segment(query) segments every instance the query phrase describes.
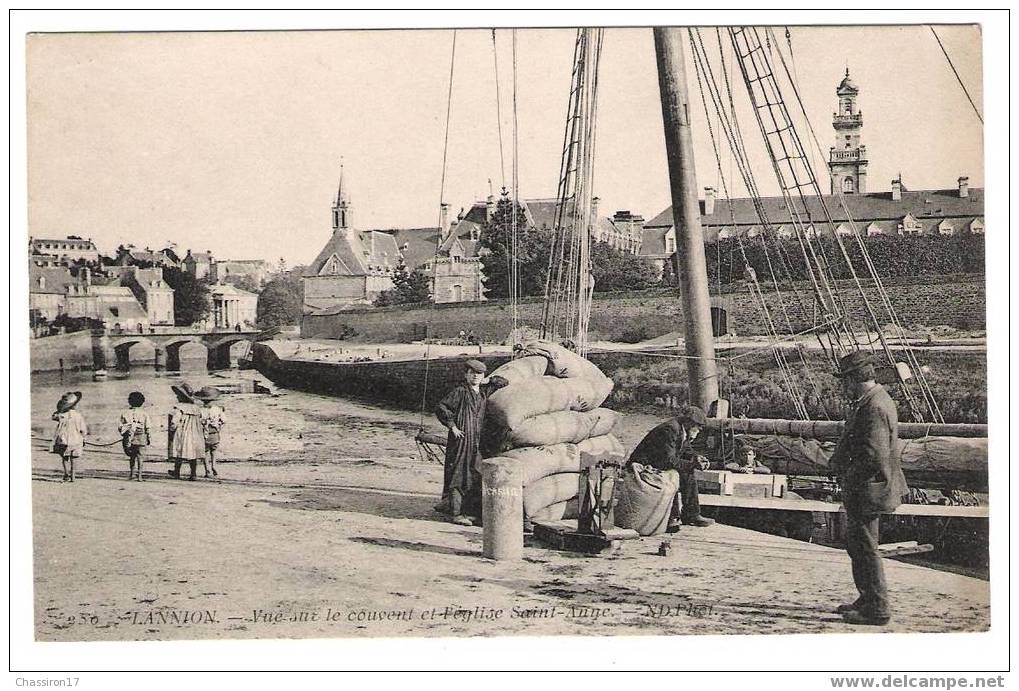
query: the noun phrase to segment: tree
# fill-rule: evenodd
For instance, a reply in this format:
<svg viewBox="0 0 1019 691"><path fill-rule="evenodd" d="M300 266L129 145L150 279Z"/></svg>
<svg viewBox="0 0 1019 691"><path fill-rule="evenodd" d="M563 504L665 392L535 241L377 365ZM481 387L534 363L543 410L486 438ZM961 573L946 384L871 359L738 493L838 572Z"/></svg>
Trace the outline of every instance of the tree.
<svg viewBox="0 0 1019 691"><path fill-rule="evenodd" d="M603 292L629 290L643 290L655 284L658 280L654 267L646 260L640 256L621 251L603 242L593 242L591 246L591 258L595 281L594 288L596 292Z"/></svg>
<svg viewBox="0 0 1019 691"><path fill-rule="evenodd" d="M211 310L211 301L209 285L206 281L196 279L192 274L175 267L163 267L163 277L168 286L174 290L174 302L175 324L179 326L189 326L206 318Z"/></svg>
<svg viewBox="0 0 1019 691"><path fill-rule="evenodd" d="M392 279L395 288L381 292L374 302L375 306L381 307L395 305L427 302L431 301L430 286L431 282L428 276L417 270L410 271L401 258L394 272Z"/></svg>
<svg viewBox="0 0 1019 691"><path fill-rule="evenodd" d="M486 295L491 298L504 298L510 295L510 269L514 211L516 215L517 237L515 260L520 284L520 296L540 295L544 293L552 234L546 230L539 230L528 224L522 208L506 196L502 196L491 219L484 224L480 234L479 249L485 250L481 255Z"/></svg>
<svg viewBox="0 0 1019 691"><path fill-rule="evenodd" d="M263 328L300 324L303 302L303 283L300 277L289 273L282 273L266 285L259 295L257 306L257 323Z"/></svg>

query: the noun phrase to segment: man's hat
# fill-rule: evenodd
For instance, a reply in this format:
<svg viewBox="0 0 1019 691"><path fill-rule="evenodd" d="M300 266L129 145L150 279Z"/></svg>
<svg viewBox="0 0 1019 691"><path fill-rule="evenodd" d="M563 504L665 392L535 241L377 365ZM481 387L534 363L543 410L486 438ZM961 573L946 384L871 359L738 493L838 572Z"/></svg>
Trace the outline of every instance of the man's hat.
<svg viewBox="0 0 1019 691"><path fill-rule="evenodd" d="M477 359L472 359L465 362L466 369L475 372L483 374L487 373L487 368L485 364Z"/></svg>
<svg viewBox="0 0 1019 691"><path fill-rule="evenodd" d="M215 400L220 397L220 392L217 388L210 386L203 386L201 389L194 393L194 398L201 401L210 401Z"/></svg>
<svg viewBox="0 0 1019 691"><path fill-rule="evenodd" d="M73 409L82 398L82 392L78 391L66 392L58 401L56 408L58 413L63 413Z"/></svg>
<svg viewBox="0 0 1019 691"><path fill-rule="evenodd" d="M685 405L680 410L676 417L682 421L702 427L706 425L707 419L703 410L696 406L692 405Z"/></svg>
<svg viewBox="0 0 1019 691"><path fill-rule="evenodd" d="M128 397L128 404L134 407L139 407L145 403L145 396L141 392L135 391L130 393Z"/></svg>
<svg viewBox="0 0 1019 691"><path fill-rule="evenodd" d="M195 403L195 399L193 389L188 383L184 382L179 385L171 385L172 390L176 396L179 402L186 403Z"/></svg>
<svg viewBox="0 0 1019 691"><path fill-rule="evenodd" d="M841 358L839 362L839 370L835 375L839 377L844 377L867 366L875 366L875 360L871 354L863 351L855 351Z"/></svg>

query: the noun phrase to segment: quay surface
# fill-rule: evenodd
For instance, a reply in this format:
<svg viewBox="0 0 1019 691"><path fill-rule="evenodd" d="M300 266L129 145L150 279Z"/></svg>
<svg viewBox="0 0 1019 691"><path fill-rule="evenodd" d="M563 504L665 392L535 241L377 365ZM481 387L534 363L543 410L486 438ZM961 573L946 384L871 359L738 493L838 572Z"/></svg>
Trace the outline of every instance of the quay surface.
<svg viewBox="0 0 1019 691"><path fill-rule="evenodd" d="M391 636L597 635L855 632L831 610L854 595L848 559L843 551L722 525L701 529L685 528L675 535L628 541L620 553L602 558L549 550L528 540L520 563L494 562L482 557L482 529L444 523L431 509L437 498L432 493L397 489L383 477L368 484L325 468L300 478L271 467L224 463L221 482L188 483L161 478L133 484L94 468L74 486L57 483L54 473L38 472L34 487L37 639L58 641L281 637L285 638ZM880 630L902 632L982 631L989 627L989 582L888 560L886 564L894 620ZM672 542L669 557L657 556L662 539ZM95 619L76 621L80 611Z"/></svg>

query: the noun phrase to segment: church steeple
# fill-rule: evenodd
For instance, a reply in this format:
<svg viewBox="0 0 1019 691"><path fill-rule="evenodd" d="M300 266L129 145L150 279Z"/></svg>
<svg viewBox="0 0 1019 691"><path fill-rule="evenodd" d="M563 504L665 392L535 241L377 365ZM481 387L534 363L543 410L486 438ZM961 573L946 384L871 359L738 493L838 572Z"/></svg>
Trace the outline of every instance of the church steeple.
<svg viewBox="0 0 1019 691"><path fill-rule="evenodd" d="M337 194L332 209L332 223L334 231L341 229L347 229L351 227L352 207L349 198L349 192L344 186L344 167L341 162L341 167Z"/></svg>
<svg viewBox="0 0 1019 691"><path fill-rule="evenodd" d="M866 193L866 169L867 163L865 146L861 144L862 113L858 108L856 100L860 90L852 80L847 65L844 77L835 89L838 100L838 110L834 113L832 122L835 133L835 144L830 148L831 194L839 190L845 194Z"/></svg>

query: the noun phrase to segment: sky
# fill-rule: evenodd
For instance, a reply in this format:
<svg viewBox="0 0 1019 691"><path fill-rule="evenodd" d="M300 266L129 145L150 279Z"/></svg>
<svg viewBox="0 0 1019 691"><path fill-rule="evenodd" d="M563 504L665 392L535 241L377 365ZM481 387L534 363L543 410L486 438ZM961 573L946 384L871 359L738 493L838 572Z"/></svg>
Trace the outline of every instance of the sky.
<svg viewBox="0 0 1019 691"><path fill-rule="evenodd" d="M28 37L28 236L90 236L106 254L122 243L211 250L218 258L284 260L290 265L310 263L331 234L331 208L342 163L356 228L435 226L441 197L455 211L499 188L511 175L514 87L511 30L501 28L496 34L498 81L490 30L457 30L444 193L441 189L452 30L193 33L37 34ZM927 26L881 27L790 27L797 82L824 154L813 153L820 165L834 139L830 118L836 104L835 88L847 68L858 87L868 159L868 191L884 191L900 171L908 189L953 188L959 175L968 175L972 187L983 187L983 137L981 125ZM601 61L594 189L603 214L626 209L651 219L670 204L670 194L651 29L608 28ZM518 30L515 89L520 197L555 197L574 46L574 30ZM978 108L982 107L981 44L978 26L940 26L936 29ZM699 187L720 183L688 51L687 66ZM736 86L737 111L762 193L778 193L742 84ZM714 28L700 30L717 69L720 63ZM809 137L790 92L785 94L805 140ZM783 50L789 55L782 28L775 31ZM730 157L723 149L723 169L729 177ZM746 194L738 184L731 195Z"/></svg>

